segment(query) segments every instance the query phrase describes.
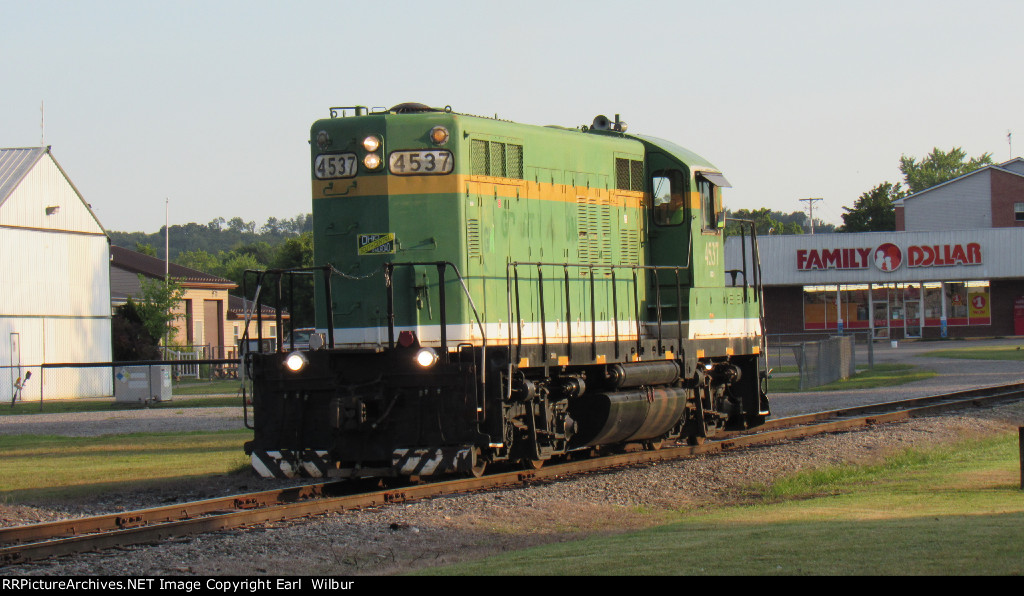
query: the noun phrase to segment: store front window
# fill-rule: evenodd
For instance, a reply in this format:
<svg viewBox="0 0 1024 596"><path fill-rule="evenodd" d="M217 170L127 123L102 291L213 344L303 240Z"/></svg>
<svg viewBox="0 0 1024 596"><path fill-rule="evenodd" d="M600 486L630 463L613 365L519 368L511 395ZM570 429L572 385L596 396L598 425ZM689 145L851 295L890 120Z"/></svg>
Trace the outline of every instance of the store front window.
<svg viewBox="0 0 1024 596"><path fill-rule="evenodd" d="M804 286L804 328L811 330L822 330L827 329L829 320L836 321L834 296L837 286Z"/></svg>
<svg viewBox="0 0 1024 596"><path fill-rule="evenodd" d="M941 325L942 311L942 290L943 284L938 282L929 282L923 284L923 294L922 303L924 322L925 327L936 327Z"/></svg>
<svg viewBox="0 0 1024 596"><path fill-rule="evenodd" d="M888 338L894 330L899 330L899 336L913 338L922 336L924 327L941 327L944 311L947 326L991 325L990 285L988 281L962 281L958 282L924 282L876 284L803 286L804 330L845 330L872 329L876 339Z"/></svg>
<svg viewBox="0 0 1024 596"><path fill-rule="evenodd" d="M860 285L804 286L804 315L805 329L838 329L842 323L842 329L865 329L870 327L869 307L869 285Z"/></svg>

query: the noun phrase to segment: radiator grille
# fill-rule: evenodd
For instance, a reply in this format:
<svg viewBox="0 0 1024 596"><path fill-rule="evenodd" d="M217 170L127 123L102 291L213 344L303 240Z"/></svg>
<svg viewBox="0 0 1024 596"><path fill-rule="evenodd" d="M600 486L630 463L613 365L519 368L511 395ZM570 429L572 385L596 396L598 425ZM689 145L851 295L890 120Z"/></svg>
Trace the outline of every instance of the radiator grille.
<svg viewBox="0 0 1024 596"><path fill-rule="evenodd" d="M642 161L626 159L627 158L616 158L615 162L616 174L616 188L622 190L643 191L643 178L644 170Z"/></svg>
<svg viewBox="0 0 1024 596"><path fill-rule="evenodd" d="M478 175L518 179L523 179L524 172L523 155L523 145L481 140L471 140L471 169L473 175Z"/></svg>

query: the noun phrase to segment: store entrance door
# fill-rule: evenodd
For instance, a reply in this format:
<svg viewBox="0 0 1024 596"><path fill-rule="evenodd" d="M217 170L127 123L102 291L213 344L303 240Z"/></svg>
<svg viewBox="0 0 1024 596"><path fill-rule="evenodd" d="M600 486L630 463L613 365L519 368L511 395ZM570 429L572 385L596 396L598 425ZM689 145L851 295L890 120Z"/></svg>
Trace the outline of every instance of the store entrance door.
<svg viewBox="0 0 1024 596"><path fill-rule="evenodd" d="M921 312L919 300L907 300L905 303L905 337L910 338L921 338Z"/></svg>
<svg viewBox="0 0 1024 596"><path fill-rule="evenodd" d="M873 313L873 339L889 339L889 305L888 301L875 301L872 303Z"/></svg>

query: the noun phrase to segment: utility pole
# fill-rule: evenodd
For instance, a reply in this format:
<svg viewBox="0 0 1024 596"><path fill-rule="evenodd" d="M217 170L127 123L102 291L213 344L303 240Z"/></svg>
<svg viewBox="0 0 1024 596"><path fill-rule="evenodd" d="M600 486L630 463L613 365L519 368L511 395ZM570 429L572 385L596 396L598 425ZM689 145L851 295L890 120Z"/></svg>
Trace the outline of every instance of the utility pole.
<svg viewBox="0 0 1024 596"><path fill-rule="evenodd" d="M810 220L811 230L810 232L813 236L814 232L814 228L813 207L815 201L822 201L824 198L807 198L803 199L798 199L803 202L808 202L809 209L810 215Z"/></svg>
<svg viewBox="0 0 1024 596"><path fill-rule="evenodd" d="M169 206L169 198L165 196L165 291L169 292ZM169 340L169 327L165 327L164 345L163 356L165 360L168 358Z"/></svg>

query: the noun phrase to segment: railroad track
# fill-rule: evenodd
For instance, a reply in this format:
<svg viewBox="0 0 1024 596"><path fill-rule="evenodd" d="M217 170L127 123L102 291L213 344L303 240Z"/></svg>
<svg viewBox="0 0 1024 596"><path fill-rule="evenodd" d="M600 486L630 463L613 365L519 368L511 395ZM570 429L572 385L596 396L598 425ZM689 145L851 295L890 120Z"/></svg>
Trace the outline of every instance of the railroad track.
<svg viewBox="0 0 1024 596"><path fill-rule="evenodd" d="M751 433L730 433L696 446L672 446L656 450L636 451L550 465L538 470L523 470L493 474L480 478L457 479L349 494L354 484L350 482L328 482L231 496L141 510L0 529L0 567L58 556L161 541L170 538L324 514L378 507L437 496L520 485L584 473L721 452L756 445L898 421L939 412L1024 398L1024 383L1014 383L913 399L862 406L772 420Z"/></svg>

